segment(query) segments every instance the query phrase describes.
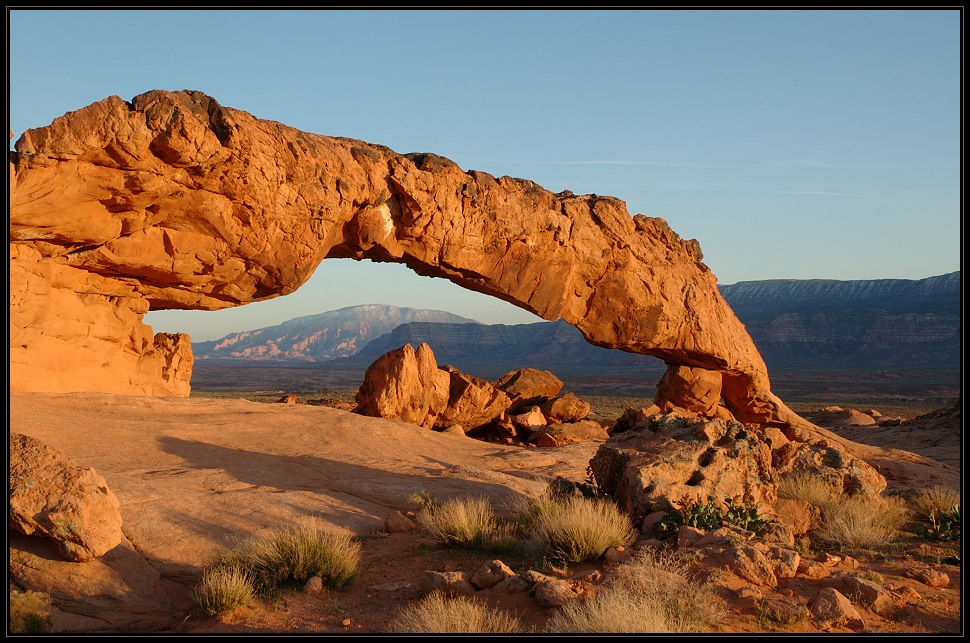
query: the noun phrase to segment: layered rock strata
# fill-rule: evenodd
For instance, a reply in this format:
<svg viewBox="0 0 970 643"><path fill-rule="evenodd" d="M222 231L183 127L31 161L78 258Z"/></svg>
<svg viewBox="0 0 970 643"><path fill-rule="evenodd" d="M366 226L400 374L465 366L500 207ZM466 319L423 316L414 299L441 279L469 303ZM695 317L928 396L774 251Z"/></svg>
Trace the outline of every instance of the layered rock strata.
<svg viewBox="0 0 970 643"><path fill-rule="evenodd" d="M746 331L721 296L695 240L682 240L662 219L630 214L621 200L611 197L550 192L530 181L466 170L433 153L403 154L362 141L310 134L224 106L203 93L152 91L126 101L114 95L22 135L11 158L11 390L84 391L187 396L191 366L187 335L157 337L141 320L149 309L215 310L286 295L300 287L325 257L401 262L419 274L446 278L464 287L501 298L549 320L562 319L575 326L595 345L657 356L671 366L713 371L720 376L723 405L739 421L779 425L792 434L809 426L771 393L766 367Z"/></svg>

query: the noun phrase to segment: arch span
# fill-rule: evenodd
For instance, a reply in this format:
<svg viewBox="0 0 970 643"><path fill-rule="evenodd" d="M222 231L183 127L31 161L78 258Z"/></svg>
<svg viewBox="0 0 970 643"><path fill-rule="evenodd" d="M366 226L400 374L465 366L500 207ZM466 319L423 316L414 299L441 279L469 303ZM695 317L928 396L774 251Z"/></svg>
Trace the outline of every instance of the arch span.
<svg viewBox="0 0 970 643"><path fill-rule="evenodd" d="M592 344L661 357L679 382L703 381L739 420L791 427L804 422L771 393L766 368L750 337L719 293L696 241L681 239L662 219L630 214L619 198L549 192L531 181L465 170L434 154L402 154L363 141L310 134L230 108L201 93L152 91L128 101L112 96L21 135L11 162L11 390L97 391L154 395L188 395L192 359L187 335L154 335L140 320L151 309L220 309L292 293L328 256L400 262L422 275L448 278L459 285L509 301L551 321L560 318L578 327Z"/></svg>

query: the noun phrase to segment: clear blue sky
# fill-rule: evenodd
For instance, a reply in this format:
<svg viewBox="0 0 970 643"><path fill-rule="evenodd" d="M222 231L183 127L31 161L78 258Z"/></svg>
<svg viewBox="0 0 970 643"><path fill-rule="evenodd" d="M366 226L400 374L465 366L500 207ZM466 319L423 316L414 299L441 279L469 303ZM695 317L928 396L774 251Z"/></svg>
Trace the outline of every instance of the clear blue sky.
<svg viewBox="0 0 970 643"><path fill-rule="evenodd" d="M920 279L961 269L961 10L944 10L246 10L42 10L9 8L9 126L16 135L113 94L127 99L151 89L200 89L228 106L313 133L354 138L387 146L400 153L427 151L448 157L465 169L532 179L548 190L617 196L632 212L665 218L683 238L696 238L720 283L768 279ZM329 259L302 289L287 297L219 312L150 312L145 319L157 331L188 332L196 342L355 304L378 303L447 310L488 323L528 323L539 319L508 304L467 291L445 281L418 277L402 266Z"/></svg>

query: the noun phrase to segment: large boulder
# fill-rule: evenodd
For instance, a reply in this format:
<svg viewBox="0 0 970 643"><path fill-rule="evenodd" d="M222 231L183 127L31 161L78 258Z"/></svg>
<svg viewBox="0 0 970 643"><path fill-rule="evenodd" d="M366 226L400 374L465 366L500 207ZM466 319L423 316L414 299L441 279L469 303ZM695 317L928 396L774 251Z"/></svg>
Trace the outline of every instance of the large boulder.
<svg viewBox="0 0 970 643"><path fill-rule="evenodd" d="M563 382L551 372L530 368L522 368L507 373L493 383L493 386L508 395L512 403L509 409L509 414L518 414L531 407L539 405L555 397L563 387Z"/></svg>
<svg viewBox="0 0 970 643"><path fill-rule="evenodd" d="M357 405L352 411L362 415L397 419L428 428L434 426L436 418L445 408L449 402L450 376L439 369L431 349L427 344L421 344L416 351L409 343L383 355L368 367L355 399Z"/></svg>
<svg viewBox="0 0 970 643"><path fill-rule="evenodd" d="M720 503L729 500L738 505L758 505L766 509L771 507L777 497L778 476L772 468L770 448L758 428L731 420L691 418L671 413L657 415L633 429L614 434L599 449L589 464L599 488L610 494L637 524L652 512L673 510L685 503L704 504L710 495Z"/></svg>
<svg viewBox="0 0 970 643"><path fill-rule="evenodd" d="M38 440L23 434L11 433L9 440L9 526L22 534L40 536L52 541L61 557L68 561L79 562L90 561L104 554L120 544L122 539L120 504L102 476L93 469L80 466L75 460Z"/></svg>

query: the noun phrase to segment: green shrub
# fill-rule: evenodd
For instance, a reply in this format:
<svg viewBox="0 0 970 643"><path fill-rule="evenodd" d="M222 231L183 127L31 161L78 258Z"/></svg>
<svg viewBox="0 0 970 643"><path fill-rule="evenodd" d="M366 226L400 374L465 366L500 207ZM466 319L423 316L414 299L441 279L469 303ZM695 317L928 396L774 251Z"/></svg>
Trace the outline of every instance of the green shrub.
<svg viewBox="0 0 970 643"><path fill-rule="evenodd" d="M53 625L52 601L49 594L32 591L21 592L16 590L11 590L9 594L9 628L11 633L24 634L32 634L49 632Z"/></svg>
<svg viewBox="0 0 970 643"><path fill-rule="evenodd" d="M555 561L568 562L592 561L600 557L611 547L627 546L635 540L637 533L628 517L610 500L580 496L557 496L550 489L528 503L524 522L528 527L528 539L531 549Z"/></svg>
<svg viewBox="0 0 970 643"><path fill-rule="evenodd" d="M629 563L617 567L613 576L592 598L568 602L553 615L546 625L546 631L552 633L691 633L704 632L710 624L717 623L723 613L723 606L715 593L712 585L699 582L688 575L683 564L673 554L662 554L649 550L640 550Z"/></svg>
<svg viewBox="0 0 970 643"><path fill-rule="evenodd" d="M924 517L924 523L917 528L917 534L924 538L935 540L958 540L961 536L961 513L959 508L955 508L950 510L937 510Z"/></svg>
<svg viewBox="0 0 970 643"><path fill-rule="evenodd" d="M266 592L291 584L304 584L310 577L319 576L326 587L341 587L350 582L356 573L361 553L361 546L349 532L328 527L311 518L301 521L298 525L277 530L268 535L257 535L240 542L221 557L216 567L241 569L250 575L258 592Z"/></svg>
<svg viewBox="0 0 970 643"><path fill-rule="evenodd" d="M506 612L489 608L483 601L462 597L448 597L438 592L433 592L424 598L402 609L388 627L390 633L456 633L460 634L497 633L518 633L523 631L520 621Z"/></svg>
<svg viewBox="0 0 970 643"><path fill-rule="evenodd" d="M202 580L195 592L195 599L197 604L206 615L213 616L225 613L240 607L249 605L253 602L254 594L254 586L252 577L243 569L230 566L207 568L203 573Z"/></svg>
<svg viewBox="0 0 970 643"><path fill-rule="evenodd" d="M709 495L705 503L687 499L682 500L679 508L667 512L658 525L658 530L662 533L675 533L683 525L707 531L719 528L726 522L756 533L761 536L767 531L768 520L760 516L760 507L757 503L751 506L735 505L733 500L729 498L724 501L725 509L720 509L714 495Z"/></svg>

